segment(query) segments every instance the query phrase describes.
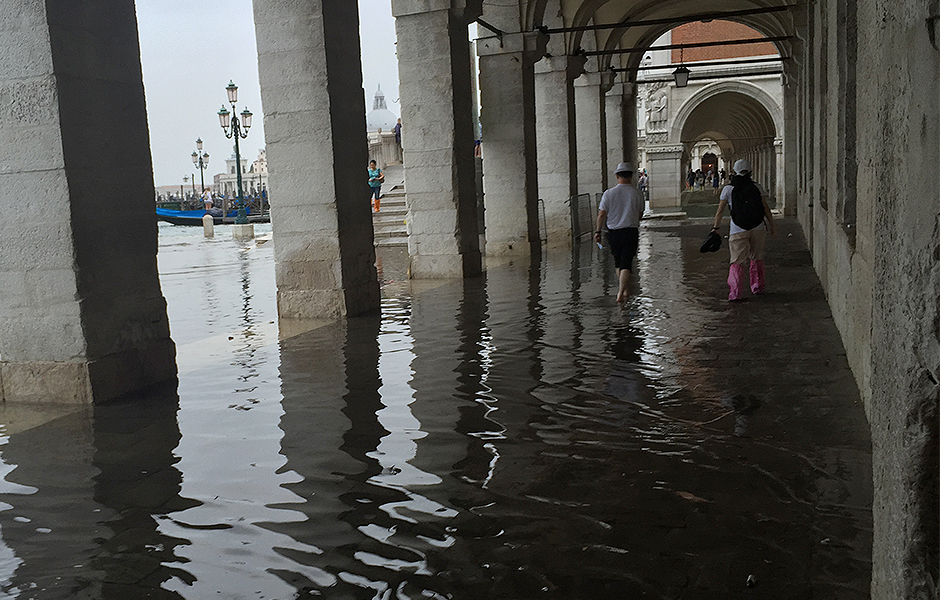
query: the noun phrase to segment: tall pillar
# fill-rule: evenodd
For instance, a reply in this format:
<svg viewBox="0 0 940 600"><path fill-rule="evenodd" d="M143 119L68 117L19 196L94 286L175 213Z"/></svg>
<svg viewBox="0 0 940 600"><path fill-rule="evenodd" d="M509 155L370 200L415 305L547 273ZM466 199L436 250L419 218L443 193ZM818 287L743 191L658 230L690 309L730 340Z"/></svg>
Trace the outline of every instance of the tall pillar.
<svg viewBox="0 0 940 600"><path fill-rule="evenodd" d="M799 102L799 88L792 74L786 77L787 83L783 86L784 98L784 124L783 171L777 175L783 180L783 210L785 215L792 217L797 215L798 178L799 154L800 143L799 134L800 129Z"/></svg>
<svg viewBox="0 0 940 600"><path fill-rule="evenodd" d="M783 140L778 138L774 143L775 157L775 176L774 181L777 207L786 215L786 201L785 178L786 171L784 149L784 144Z"/></svg>
<svg viewBox="0 0 940 600"><path fill-rule="evenodd" d="M380 298L376 272L371 213L363 180L368 157L358 35L358 16L356 4L316 0L299 5L291 0L268 0L254 3L261 90L265 111L265 131L270 187L277 190L278 201L272 204L272 222L274 231L278 312L281 319L314 319L356 315L378 311Z"/></svg>
<svg viewBox="0 0 940 600"><path fill-rule="evenodd" d="M538 180L536 146L534 62L544 54L546 36L539 34L512 34L478 40L482 121L486 123L485 142L483 146L486 235L486 252L493 255L510 254L528 254L534 245L539 245Z"/></svg>
<svg viewBox="0 0 940 600"><path fill-rule="evenodd" d="M574 89L572 83L583 71L585 59L580 56L553 56L544 58L535 64L536 104L536 124L538 148L538 163L539 195L544 204L545 210L546 235L549 245L570 245L572 227L569 203L570 196L578 194L577 158Z"/></svg>
<svg viewBox="0 0 940 600"><path fill-rule="evenodd" d="M8 8L0 26L5 42L0 48L0 211L8 217L0 222L0 401L83 403L100 402L176 376L175 347L170 339L166 308L157 273L157 230L153 210L153 175L142 82L135 7L132 0L96 4L23 0ZM110 185L115 164L121 165L121 187Z"/></svg>
<svg viewBox="0 0 940 600"><path fill-rule="evenodd" d="M639 164L638 138L637 106L638 92L636 83L624 84L624 95L623 99L624 111L624 138L625 160L631 162L635 167Z"/></svg>
<svg viewBox="0 0 940 600"><path fill-rule="evenodd" d="M578 193L596 194L606 189L607 168L606 92L612 84L613 73L607 72L584 73L573 82L575 99L577 155L578 173Z"/></svg>
<svg viewBox="0 0 940 600"><path fill-rule="evenodd" d="M628 158L626 137L627 133L627 113L632 109L635 114L635 108L631 109L629 103L625 98L624 91L627 85L620 83L614 83L605 95L605 102L607 150L607 162L608 168L605 174L605 188L611 187L616 184L616 179L610 167L625 161L637 161L635 156Z"/></svg>
<svg viewBox="0 0 940 600"><path fill-rule="evenodd" d="M678 146L652 147L647 149L650 179L649 188L649 209L654 212L673 212L680 209L680 197L684 184L685 174L682 167L683 148Z"/></svg>
<svg viewBox="0 0 940 600"><path fill-rule="evenodd" d="M482 270L482 259L479 244L475 166L473 148L470 54L467 31L468 24L479 12L480 7L460 9L452 8L452 0L393 0L392 6L396 24L402 120L409 133L404 139L404 172L407 187L410 271L413 278L458 278L478 275Z"/></svg>

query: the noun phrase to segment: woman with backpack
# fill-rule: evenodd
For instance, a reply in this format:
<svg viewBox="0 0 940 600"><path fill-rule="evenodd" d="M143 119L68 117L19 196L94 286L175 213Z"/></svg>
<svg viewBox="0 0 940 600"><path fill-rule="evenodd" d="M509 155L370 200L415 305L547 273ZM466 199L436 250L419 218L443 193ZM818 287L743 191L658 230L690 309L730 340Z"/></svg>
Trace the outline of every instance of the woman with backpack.
<svg viewBox="0 0 940 600"><path fill-rule="evenodd" d="M745 276L745 264L749 261L750 290L755 294L763 293L765 289L764 264L763 262L766 234L769 230L771 236L776 235L771 211L765 200L765 195L758 185L751 180L751 165L747 160L739 159L734 165L730 184L724 187L721 192L719 205L715 216L713 231L718 231L725 207L729 207L731 218L729 241L730 263L728 280L729 290L729 301L743 300Z"/></svg>

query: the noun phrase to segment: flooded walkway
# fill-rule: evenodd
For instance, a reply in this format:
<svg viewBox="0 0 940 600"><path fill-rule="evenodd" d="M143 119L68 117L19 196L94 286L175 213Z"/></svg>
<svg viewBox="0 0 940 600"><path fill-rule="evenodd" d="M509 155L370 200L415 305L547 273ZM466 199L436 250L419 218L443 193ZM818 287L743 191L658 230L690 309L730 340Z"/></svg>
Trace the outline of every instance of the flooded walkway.
<svg viewBox="0 0 940 600"><path fill-rule="evenodd" d="M6 598L444 599L868 599L871 543L871 469L869 432L855 385L798 225L784 220L767 253L768 294L736 305L726 303L727 250L706 256L697 251L710 225L704 222L644 224L631 305L623 311L615 303L616 284L610 260L590 244L533 265L490 264L484 279L408 285L400 250L382 254L383 317L356 319L278 339L271 244L238 246L225 231L206 241L198 230L161 226L159 264L180 366L180 387L122 404L74 411L4 408L0 455L0 589Z"/></svg>

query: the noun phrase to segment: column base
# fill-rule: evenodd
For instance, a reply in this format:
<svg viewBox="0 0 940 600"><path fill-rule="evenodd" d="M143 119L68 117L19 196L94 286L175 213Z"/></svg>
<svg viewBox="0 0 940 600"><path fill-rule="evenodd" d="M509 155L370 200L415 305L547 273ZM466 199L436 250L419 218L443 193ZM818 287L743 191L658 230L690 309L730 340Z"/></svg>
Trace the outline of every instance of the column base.
<svg viewBox="0 0 940 600"><path fill-rule="evenodd" d="M58 362L0 362L0 401L22 403L72 404L99 404L157 384L175 380L177 376L175 344L168 339L141 349L133 349L94 360Z"/></svg>
<svg viewBox="0 0 940 600"><path fill-rule="evenodd" d="M254 224L234 224L232 230L233 238L237 240L248 240L254 238Z"/></svg>
<svg viewBox="0 0 940 600"><path fill-rule="evenodd" d="M505 257L511 258L516 257L528 257L532 255L533 251L533 244L526 240L501 241L487 240L485 251L485 256L498 258Z"/></svg>
<svg viewBox="0 0 940 600"><path fill-rule="evenodd" d="M345 313L345 305L342 290L297 290L285 291L279 290L277 294L277 304L279 319L295 320L299 321L324 319L333 320L343 317Z"/></svg>
<svg viewBox="0 0 940 600"><path fill-rule="evenodd" d="M410 257L409 278L414 279L456 279L476 276L482 274L482 256L478 254L474 255L414 255Z"/></svg>

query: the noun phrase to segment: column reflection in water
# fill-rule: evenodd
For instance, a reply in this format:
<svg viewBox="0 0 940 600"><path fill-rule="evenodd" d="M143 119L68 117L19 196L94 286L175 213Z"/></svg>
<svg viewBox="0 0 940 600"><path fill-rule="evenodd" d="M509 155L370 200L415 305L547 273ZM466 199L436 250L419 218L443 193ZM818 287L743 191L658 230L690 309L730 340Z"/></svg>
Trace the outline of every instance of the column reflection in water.
<svg viewBox="0 0 940 600"><path fill-rule="evenodd" d="M177 422L178 399L175 390L156 390L130 401L85 409L45 421L8 437L3 448L4 463L16 465L1 484L5 509L0 515L4 547L11 554L4 556L2 567L16 566L14 574L4 573L1 588L9 597L122 599L139 597L180 598L160 587L174 577L189 579L178 550L190 540L166 535L159 530L158 521L197 503L181 496L181 477L174 452L180 438ZM5 422L18 422L6 413Z"/></svg>
<svg viewBox="0 0 940 600"><path fill-rule="evenodd" d="M496 453L490 442L501 436L502 426L493 421L484 383L486 365L485 296L481 279L463 284L451 283L423 292L413 305L407 300L386 300L380 330L378 320L350 319L346 325L323 328L281 343L284 408L282 452L289 458L284 468L299 473L303 481L287 486L305 502L291 507L307 515L305 521L267 525L313 546L317 551L289 554L300 565L316 569L319 577L301 576L297 570L279 573L301 592L354 597L443 598L462 589L467 572L485 573L472 557L475 536L481 532L472 508L486 504L483 482L490 478Z"/></svg>
<svg viewBox="0 0 940 600"><path fill-rule="evenodd" d="M400 493L367 484L370 478L381 473L382 468L371 455L387 432L378 422L376 414L383 407L379 401L378 344L379 319L364 317L323 327L281 342L281 376L284 413L281 424L284 433L280 451L288 459L283 469L297 473L299 481L286 485L301 501L289 507L303 518L286 523L268 523L265 527L289 536L306 545L308 550L284 553L295 564L275 572L301 594L361 594L365 591L387 588L383 569L370 569L356 558L366 537L358 528L367 527L385 518L378 506L403 499Z"/></svg>
<svg viewBox="0 0 940 600"><path fill-rule="evenodd" d="M186 574L168 581L163 587L187 598L221 597L240 598L250 591L269 598L289 597L296 589L274 573L296 565L284 554L309 551L308 545L258 524L296 520L300 515L289 507L304 500L283 486L298 479L298 475L284 468L285 459L280 452L283 431L278 427L283 415L280 385L277 375L278 348L275 327L270 321L275 314L273 264L270 246L258 247L217 238L200 244L220 249L219 255L229 258L216 268L196 269L185 267L164 278L171 307L171 326L194 341L179 346L179 363L197 368L181 369L180 389L181 405L179 424L183 437L177 451L181 459L177 467L184 473L184 495L199 500L201 505L174 514L159 523L162 533L194 541L180 550ZM193 271L213 280L225 309L216 326L202 320L202 302L193 309L191 289L199 289ZM182 260L170 251L163 257L168 266L173 259Z"/></svg>

